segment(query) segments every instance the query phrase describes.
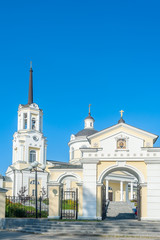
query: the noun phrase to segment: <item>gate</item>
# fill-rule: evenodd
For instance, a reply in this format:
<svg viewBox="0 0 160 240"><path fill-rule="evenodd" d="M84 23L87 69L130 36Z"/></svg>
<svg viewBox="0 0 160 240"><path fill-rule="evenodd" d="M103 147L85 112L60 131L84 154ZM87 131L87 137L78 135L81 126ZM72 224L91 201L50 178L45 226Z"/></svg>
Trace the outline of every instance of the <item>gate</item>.
<svg viewBox="0 0 160 240"><path fill-rule="evenodd" d="M77 219L78 215L78 190L77 188L74 192L74 190L63 190L63 187L61 190L61 219Z"/></svg>
<svg viewBox="0 0 160 240"><path fill-rule="evenodd" d="M137 213L138 221L141 221L141 188L142 188L139 184L137 187Z"/></svg>
<svg viewBox="0 0 160 240"><path fill-rule="evenodd" d="M102 220L106 218L106 187L104 184L102 187Z"/></svg>

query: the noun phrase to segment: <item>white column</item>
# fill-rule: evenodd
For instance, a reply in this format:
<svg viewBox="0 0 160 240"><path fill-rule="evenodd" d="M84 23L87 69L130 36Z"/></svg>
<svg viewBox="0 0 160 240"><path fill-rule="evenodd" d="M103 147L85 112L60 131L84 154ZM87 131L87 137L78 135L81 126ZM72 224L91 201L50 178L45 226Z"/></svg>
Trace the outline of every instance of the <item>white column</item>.
<svg viewBox="0 0 160 240"><path fill-rule="evenodd" d="M20 129L20 116L19 115L21 114L18 114L18 127L17 125L18 132Z"/></svg>
<svg viewBox="0 0 160 240"><path fill-rule="evenodd" d="M120 201L123 201L123 181L120 181Z"/></svg>
<svg viewBox="0 0 160 240"><path fill-rule="evenodd" d="M17 160L19 161L23 161L23 145L21 145L19 146L18 155L18 159Z"/></svg>
<svg viewBox="0 0 160 240"><path fill-rule="evenodd" d="M131 200L133 200L133 182L130 183L131 189Z"/></svg>
<svg viewBox="0 0 160 240"><path fill-rule="evenodd" d="M27 114L27 129L31 129L31 113L30 110Z"/></svg>
<svg viewBox="0 0 160 240"><path fill-rule="evenodd" d="M36 119L36 130L39 131L40 131L40 115L39 113Z"/></svg>
<svg viewBox="0 0 160 240"><path fill-rule="evenodd" d="M43 115L41 115L41 132L43 132Z"/></svg>
<svg viewBox="0 0 160 240"><path fill-rule="evenodd" d="M96 198L96 193L97 193L96 189L97 175L96 177L97 171L97 163L89 163L89 161L86 161L86 163L84 159L83 168L83 216L79 217L82 219L96 219L96 205L97 207Z"/></svg>
<svg viewBox="0 0 160 240"><path fill-rule="evenodd" d="M126 183L126 199L127 203L129 199L128 192L128 183Z"/></svg>
<svg viewBox="0 0 160 240"><path fill-rule="evenodd" d="M108 200L108 180L106 180L106 200Z"/></svg>
<svg viewBox="0 0 160 240"><path fill-rule="evenodd" d="M24 113L22 111L21 116L21 127L19 128L24 129Z"/></svg>

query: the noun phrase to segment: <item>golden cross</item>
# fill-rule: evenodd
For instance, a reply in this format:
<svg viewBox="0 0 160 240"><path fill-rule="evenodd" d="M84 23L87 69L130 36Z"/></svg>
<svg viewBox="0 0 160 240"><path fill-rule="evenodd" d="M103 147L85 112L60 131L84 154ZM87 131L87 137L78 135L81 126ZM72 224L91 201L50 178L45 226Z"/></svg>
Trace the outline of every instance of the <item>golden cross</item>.
<svg viewBox="0 0 160 240"><path fill-rule="evenodd" d="M121 119L123 116L124 111L122 110L120 111L121 115Z"/></svg>
<svg viewBox="0 0 160 240"><path fill-rule="evenodd" d="M90 108L91 104L89 104L89 115L90 113Z"/></svg>

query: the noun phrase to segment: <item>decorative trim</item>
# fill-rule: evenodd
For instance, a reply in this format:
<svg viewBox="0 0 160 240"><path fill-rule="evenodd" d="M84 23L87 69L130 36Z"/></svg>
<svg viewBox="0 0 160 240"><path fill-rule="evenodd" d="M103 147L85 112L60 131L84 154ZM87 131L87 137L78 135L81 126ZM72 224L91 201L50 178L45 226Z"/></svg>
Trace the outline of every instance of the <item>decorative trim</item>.
<svg viewBox="0 0 160 240"><path fill-rule="evenodd" d="M61 183L55 182L49 182L48 181L47 186L61 186Z"/></svg>
<svg viewBox="0 0 160 240"><path fill-rule="evenodd" d="M97 183L96 186L103 186L103 184L101 183Z"/></svg>
<svg viewBox="0 0 160 240"><path fill-rule="evenodd" d="M80 162L83 164L96 164L101 160L94 158L83 158L85 159L81 159Z"/></svg>
<svg viewBox="0 0 160 240"><path fill-rule="evenodd" d="M119 127L123 126L124 128L128 128L134 130L143 134L147 136L149 136L156 140L157 140L158 136L158 135L153 134L149 132L143 130L132 126L125 123L119 123L121 124L116 124L112 126L98 132L90 136L88 136L89 141L90 139L94 139L93 138L105 133L106 132L108 132L112 130L113 129L119 128Z"/></svg>
<svg viewBox="0 0 160 240"><path fill-rule="evenodd" d="M81 177L76 174L73 172L65 172L64 174L60 175L56 181L57 183L61 183L61 182L63 179L64 178L68 176L70 176L76 178L78 182L82 182L82 181Z"/></svg>
<svg viewBox="0 0 160 240"><path fill-rule="evenodd" d="M83 170L83 168L79 169L80 168L73 168L69 169L65 168L54 168L53 166L53 170L51 166L51 168L49 167L50 172L58 172L56 171L61 172L63 172L67 170L67 172L73 172L73 170L78 172L82 172Z"/></svg>
<svg viewBox="0 0 160 240"><path fill-rule="evenodd" d="M146 159L143 161L147 164L160 164L160 159L151 158L153 159L149 158L151 159Z"/></svg>
<svg viewBox="0 0 160 240"><path fill-rule="evenodd" d="M93 152L102 151L104 149L102 148L81 148L79 149L83 152Z"/></svg>
<svg viewBox="0 0 160 240"><path fill-rule="evenodd" d="M126 165L126 161L125 160L121 160L116 162L117 166L122 167Z"/></svg>
<svg viewBox="0 0 160 240"><path fill-rule="evenodd" d="M114 165L113 165L104 170L100 175L98 179L98 183L102 183L102 181L104 178L104 176L114 171L120 170L127 171L130 173L130 171L132 172L131 175L132 173L135 177L139 178L139 183L144 183L145 181L145 179L142 173L136 168L132 166L128 165L122 166L118 166L120 165L116 164ZM135 176L134 174L135 172ZM121 168L123 169L120 169Z"/></svg>

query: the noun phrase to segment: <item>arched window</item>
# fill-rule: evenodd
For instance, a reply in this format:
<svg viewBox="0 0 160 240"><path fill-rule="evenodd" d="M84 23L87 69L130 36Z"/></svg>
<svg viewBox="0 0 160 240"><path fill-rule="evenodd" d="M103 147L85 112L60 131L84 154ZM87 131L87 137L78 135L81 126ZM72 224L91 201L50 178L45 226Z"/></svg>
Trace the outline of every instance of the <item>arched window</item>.
<svg viewBox="0 0 160 240"><path fill-rule="evenodd" d="M36 122L35 118L32 118L32 129L35 129L36 127Z"/></svg>
<svg viewBox="0 0 160 240"><path fill-rule="evenodd" d="M30 153L30 157L29 162L31 162L31 163L35 161L36 161L36 151L35 150L31 150Z"/></svg>

